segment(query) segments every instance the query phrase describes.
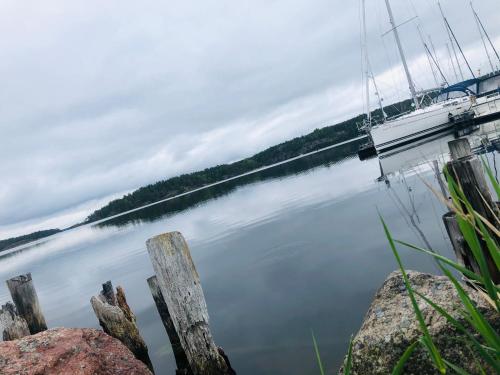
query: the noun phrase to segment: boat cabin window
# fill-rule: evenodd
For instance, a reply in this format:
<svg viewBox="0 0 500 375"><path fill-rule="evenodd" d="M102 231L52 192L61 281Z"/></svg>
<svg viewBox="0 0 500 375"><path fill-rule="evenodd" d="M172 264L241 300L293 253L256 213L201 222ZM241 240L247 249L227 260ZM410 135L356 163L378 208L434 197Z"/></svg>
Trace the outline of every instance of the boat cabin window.
<svg viewBox="0 0 500 375"><path fill-rule="evenodd" d="M460 91L453 91L451 92L447 92L439 94L435 99L435 102L438 103L446 101L451 99L455 99L467 96L468 95L464 92Z"/></svg>

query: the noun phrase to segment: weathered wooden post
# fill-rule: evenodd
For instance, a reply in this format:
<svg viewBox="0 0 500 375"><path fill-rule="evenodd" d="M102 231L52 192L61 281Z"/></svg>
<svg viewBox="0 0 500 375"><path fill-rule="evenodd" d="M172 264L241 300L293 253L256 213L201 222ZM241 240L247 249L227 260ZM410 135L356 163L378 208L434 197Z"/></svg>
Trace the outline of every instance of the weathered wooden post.
<svg viewBox="0 0 500 375"><path fill-rule="evenodd" d="M208 312L199 276L192 259L186 242L181 233L177 232L170 232L149 239L146 244L157 279L157 282L166 303L174 327L179 337L180 343L187 357L193 375L224 375L235 374L224 354L215 344L210 331Z"/></svg>
<svg viewBox="0 0 500 375"><path fill-rule="evenodd" d="M30 333L35 334L47 330L47 325L41 309L35 288L33 284L31 273L17 276L6 281L9 290L14 303L20 316L26 320Z"/></svg>
<svg viewBox="0 0 500 375"><path fill-rule="evenodd" d="M447 170L453 175L457 182L461 187L466 198L476 212L498 228L498 209L497 205L493 200L487 184L484 171L480 159L472 153L468 140L463 138L448 142L451 155L451 161L447 163ZM443 220L458 260L473 272L480 273L480 269L467 243L460 232L455 213L449 212L443 216ZM500 281L500 273L494 262L489 251L484 243L482 243L483 253L484 253L490 274L494 282L498 284Z"/></svg>
<svg viewBox="0 0 500 375"><path fill-rule="evenodd" d="M158 311L170 341L177 367L176 375L192 375L188 360L180 341L179 336L174 326L167 306L157 281L156 276L151 276L147 281Z"/></svg>
<svg viewBox="0 0 500 375"><path fill-rule="evenodd" d="M136 318L127 303L124 291L119 285L116 289L116 295L110 280L103 284L103 288L98 296L92 296L91 300L91 304L101 326L106 333L122 342L134 355L138 359L147 365L149 369L153 372L153 367L148 353L148 349L144 341L139 332L136 322Z"/></svg>
<svg viewBox="0 0 500 375"><path fill-rule="evenodd" d="M0 341L9 341L14 340L30 335L30 332L26 320L19 315L15 307L11 302L8 302L0 308Z"/></svg>

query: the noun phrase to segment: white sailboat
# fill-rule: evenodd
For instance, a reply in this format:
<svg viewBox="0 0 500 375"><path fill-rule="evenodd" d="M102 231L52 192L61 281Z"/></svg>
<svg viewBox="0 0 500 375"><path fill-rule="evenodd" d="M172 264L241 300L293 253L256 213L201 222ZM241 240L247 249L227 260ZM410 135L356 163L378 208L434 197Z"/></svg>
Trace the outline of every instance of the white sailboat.
<svg viewBox="0 0 500 375"><path fill-rule="evenodd" d="M378 153L387 151L424 138L440 133L453 130L457 122L453 120L467 118L489 120L493 117L500 115L500 74L466 81L445 88L432 104L422 108L407 63L389 0L385 0L391 26L408 83L415 110L411 112L387 119L383 123L372 126L370 116L367 116L368 122L367 128L375 149ZM366 27L363 19L364 36L366 34ZM368 113L370 111L367 98ZM471 116L465 118L466 114Z"/></svg>

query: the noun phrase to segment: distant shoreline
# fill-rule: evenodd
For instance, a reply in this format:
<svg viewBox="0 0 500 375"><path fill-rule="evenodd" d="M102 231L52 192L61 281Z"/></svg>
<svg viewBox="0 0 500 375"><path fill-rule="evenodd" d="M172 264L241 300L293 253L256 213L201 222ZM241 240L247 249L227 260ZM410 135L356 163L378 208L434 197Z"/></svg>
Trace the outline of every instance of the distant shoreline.
<svg viewBox="0 0 500 375"><path fill-rule="evenodd" d="M362 135L357 125L364 119L366 115L359 115L341 123L324 127L303 136L297 137L274 146L252 156L230 164L224 164L160 181L140 188L115 200L96 210L83 221L62 229L47 229L20 236L0 240L0 252L17 247L72 228L108 219L152 205L205 188L251 173L261 170L288 160L307 155L320 150L331 148L338 144L341 144L358 139ZM387 115L391 116L409 109L411 105L410 99L383 108ZM372 111L372 118L381 118L381 110Z"/></svg>

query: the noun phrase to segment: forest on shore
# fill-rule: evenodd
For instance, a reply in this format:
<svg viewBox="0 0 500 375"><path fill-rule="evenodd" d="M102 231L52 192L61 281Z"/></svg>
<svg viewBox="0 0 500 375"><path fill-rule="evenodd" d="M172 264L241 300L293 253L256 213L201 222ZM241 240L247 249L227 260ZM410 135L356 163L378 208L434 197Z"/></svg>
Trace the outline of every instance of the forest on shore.
<svg viewBox="0 0 500 375"><path fill-rule="evenodd" d="M316 129L308 134L297 137L266 149L252 156L230 164L223 164L159 181L139 188L132 192L110 202L91 213L82 223L77 223L66 229L90 223L164 199L180 194L269 165L276 163L313 151L355 138L363 134L357 127L367 116L359 115L340 123ZM48 229L17 237L0 240L0 251L15 247L60 232L60 229ZM411 100L407 100L384 107L384 112L390 117L411 109ZM382 117L380 110L374 110L371 117L379 121ZM340 148L331 152L346 153L345 149Z"/></svg>

